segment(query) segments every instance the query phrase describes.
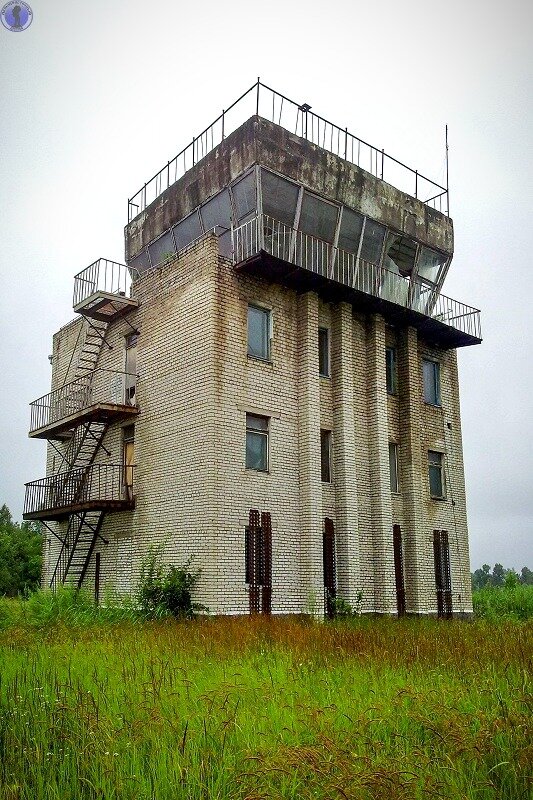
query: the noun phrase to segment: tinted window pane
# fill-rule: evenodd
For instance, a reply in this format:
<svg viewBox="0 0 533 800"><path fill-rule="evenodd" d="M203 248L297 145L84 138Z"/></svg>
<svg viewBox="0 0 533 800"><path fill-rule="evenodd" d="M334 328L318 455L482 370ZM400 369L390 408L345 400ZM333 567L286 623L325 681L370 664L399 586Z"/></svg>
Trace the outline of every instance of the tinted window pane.
<svg viewBox="0 0 533 800"><path fill-rule="evenodd" d="M333 242L338 214L338 207L325 202L313 195L304 192L299 224L299 229L305 233L311 235L329 242Z"/></svg>
<svg viewBox="0 0 533 800"><path fill-rule="evenodd" d="M246 417L247 428L246 435L246 468L264 471L268 470L268 419L247 414Z"/></svg>
<svg viewBox="0 0 533 800"><path fill-rule="evenodd" d="M231 228L231 207L229 193L227 189L225 189L203 205L201 207L200 211L205 232L219 225L227 229Z"/></svg>
<svg viewBox="0 0 533 800"><path fill-rule="evenodd" d="M427 360L423 360L423 374L424 396L425 402L435 405L440 405L440 368L438 363Z"/></svg>
<svg viewBox="0 0 533 800"><path fill-rule="evenodd" d="M330 452L331 446L331 431L321 430L320 434L321 440L321 478L322 482L331 482L331 456Z"/></svg>
<svg viewBox="0 0 533 800"><path fill-rule="evenodd" d="M323 376L329 376L329 333L328 329L320 328L318 333L319 345L319 374Z"/></svg>
<svg viewBox="0 0 533 800"><path fill-rule="evenodd" d="M175 225L173 230L178 250L180 250L185 247L193 241L197 239L202 235L202 231L197 212L195 211Z"/></svg>
<svg viewBox="0 0 533 800"><path fill-rule="evenodd" d="M268 431L268 418L262 416L258 416L250 414L246 414L246 420L247 428L252 430L261 431L265 432Z"/></svg>
<svg viewBox="0 0 533 800"><path fill-rule="evenodd" d="M134 258L129 260L129 265L136 270L141 274L150 267L150 263L147 250L144 250Z"/></svg>
<svg viewBox="0 0 533 800"><path fill-rule="evenodd" d="M344 207L342 215L338 244L339 248L352 252L357 253L360 239L363 221L363 217L350 209Z"/></svg>
<svg viewBox="0 0 533 800"><path fill-rule="evenodd" d="M392 348L386 348L386 382L387 392L390 394L396 394L397 388L397 379L396 356L396 349L391 347Z"/></svg>
<svg viewBox="0 0 533 800"><path fill-rule="evenodd" d="M444 489L442 475L442 453L432 451L428 451L428 465L429 475L430 493L432 497L444 497Z"/></svg>
<svg viewBox="0 0 533 800"><path fill-rule="evenodd" d="M173 238L171 232L168 231L148 246L152 265L156 265L162 263L175 253L175 248Z"/></svg>
<svg viewBox="0 0 533 800"><path fill-rule="evenodd" d="M397 445L393 443L389 443L389 456L390 478L390 486L391 492L398 492L398 465L397 463L398 449Z"/></svg>
<svg viewBox="0 0 533 800"><path fill-rule="evenodd" d="M299 190L298 186L267 171L261 170L261 178L263 209L264 213L288 225L292 226L294 221Z"/></svg>
<svg viewBox="0 0 533 800"><path fill-rule="evenodd" d="M385 227L367 218L365 228L361 250L361 258L374 264L378 264L380 259L385 233Z"/></svg>
<svg viewBox="0 0 533 800"><path fill-rule="evenodd" d="M269 356L269 325L270 311L258 308L253 306L248 306L248 354L260 358L268 360Z"/></svg>
<svg viewBox="0 0 533 800"><path fill-rule="evenodd" d="M441 268L447 260L447 256L422 246L419 259L418 268L418 274L422 277L432 282L436 282Z"/></svg>
<svg viewBox="0 0 533 800"><path fill-rule="evenodd" d="M220 254L230 259L232 255L232 248L231 231L225 231L221 236L220 234L218 239Z"/></svg>
<svg viewBox="0 0 533 800"><path fill-rule="evenodd" d="M237 216L238 223L247 215L256 210L256 197L255 172L251 172L236 184L232 186L232 190Z"/></svg>

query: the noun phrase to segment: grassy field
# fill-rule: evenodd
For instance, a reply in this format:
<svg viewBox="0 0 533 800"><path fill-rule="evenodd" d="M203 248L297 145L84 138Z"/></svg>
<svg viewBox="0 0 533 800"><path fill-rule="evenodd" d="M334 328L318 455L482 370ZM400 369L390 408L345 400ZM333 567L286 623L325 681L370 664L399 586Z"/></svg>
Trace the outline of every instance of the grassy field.
<svg viewBox="0 0 533 800"><path fill-rule="evenodd" d="M444 622L428 620L356 620L348 623L318 624L303 620L251 618L204 619L187 622L116 623L75 625L47 624L38 629L22 622L7 624L0 635L0 800L172 800L176 798L227 798L231 800L270 798L362 798L370 800L422 798L518 800L531 797L532 746L530 677L533 653L533 629L530 623Z"/></svg>

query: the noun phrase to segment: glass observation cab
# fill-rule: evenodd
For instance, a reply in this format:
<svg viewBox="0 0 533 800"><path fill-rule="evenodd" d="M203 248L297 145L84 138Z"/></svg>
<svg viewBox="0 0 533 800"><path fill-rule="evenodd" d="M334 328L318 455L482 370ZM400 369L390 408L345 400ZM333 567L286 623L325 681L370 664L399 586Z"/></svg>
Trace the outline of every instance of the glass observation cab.
<svg viewBox="0 0 533 800"><path fill-rule="evenodd" d="M215 231L218 237L221 254L231 259L234 254L232 231L262 215L263 242L268 250L269 237L279 235L279 222L285 228L300 232L306 236L299 237L292 258L301 263L309 258L308 248L313 248L320 266L333 266L337 251L352 254L362 261L385 269L391 276L388 294L399 303L414 291L421 296L441 285L452 256L428 247L405 235L389 229L384 225L344 205L324 199L292 180L264 168L253 167L146 246L129 264L140 273L161 264L209 231ZM291 245L287 236L286 251L278 254L289 258Z"/></svg>

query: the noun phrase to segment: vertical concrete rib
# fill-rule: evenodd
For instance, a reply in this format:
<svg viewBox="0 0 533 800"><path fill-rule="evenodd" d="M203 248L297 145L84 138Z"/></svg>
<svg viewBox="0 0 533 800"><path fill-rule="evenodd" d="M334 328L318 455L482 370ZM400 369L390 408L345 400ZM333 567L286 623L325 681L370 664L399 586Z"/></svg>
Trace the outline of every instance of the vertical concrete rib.
<svg viewBox="0 0 533 800"><path fill-rule="evenodd" d="M422 462L422 446L421 389L417 331L411 327L401 331L398 358L398 374L400 413L400 461L404 515L406 526L403 537L404 549L406 604L406 613L425 613L427 609L427 579L425 575L432 560L430 549L429 532L425 532L423 503L424 499L423 477L427 475L427 464Z"/></svg>
<svg viewBox="0 0 533 800"><path fill-rule="evenodd" d="M372 529L374 560L374 601L375 611L381 613L396 613L396 606L394 575L394 561L388 442L388 417L386 383L385 348L385 323L382 315L374 315L371 320L368 338L368 415Z"/></svg>
<svg viewBox="0 0 533 800"><path fill-rule="evenodd" d="M299 403L298 418L300 493L300 568L303 603L314 607L317 613L322 614L324 591L322 552L322 533L323 529L320 460L320 394L318 348L318 299L316 293L310 292L298 297L298 389Z"/></svg>
<svg viewBox="0 0 533 800"><path fill-rule="evenodd" d="M356 465L354 406L354 388L353 329L352 308L350 304L343 302L338 305L333 314L332 339L332 377L334 424L333 439L334 480L335 488L338 595L351 603L355 603L360 589L360 567Z"/></svg>

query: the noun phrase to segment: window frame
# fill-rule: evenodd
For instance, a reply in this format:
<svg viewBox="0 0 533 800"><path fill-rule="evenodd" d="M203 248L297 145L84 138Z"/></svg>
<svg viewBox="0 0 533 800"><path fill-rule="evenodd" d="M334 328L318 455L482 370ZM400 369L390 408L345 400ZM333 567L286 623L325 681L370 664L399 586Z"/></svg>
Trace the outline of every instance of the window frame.
<svg viewBox="0 0 533 800"><path fill-rule="evenodd" d="M258 304L249 302L247 305L247 357L265 362L271 362L272 358L272 309ZM250 352L250 310L258 311L265 315L267 322L266 329L267 333L266 342L266 356L257 354Z"/></svg>
<svg viewBox="0 0 533 800"><path fill-rule="evenodd" d="M397 347L392 345L385 348L386 352L386 390L388 395L393 396L398 396L398 380L397 357ZM391 365L389 370L389 353L392 353ZM389 372L390 370L390 382L389 379Z"/></svg>
<svg viewBox="0 0 533 800"><path fill-rule="evenodd" d="M319 376L325 378L331 378L331 364L330 329L327 327L319 326L318 331L318 343L319 365ZM321 334L325 334L326 341L325 354L326 365L325 366L325 372L321 367L321 357L322 353L321 344Z"/></svg>
<svg viewBox="0 0 533 800"><path fill-rule="evenodd" d="M445 455L442 451L428 450L428 474L429 492L431 499L438 500L446 500L445 468ZM439 473L440 488L441 492L440 494L435 494L432 492L431 469L438 469ZM438 459L432 458L433 456L438 456Z"/></svg>
<svg viewBox="0 0 533 800"><path fill-rule="evenodd" d="M245 469L257 472L268 473L270 469L270 459L269 455L270 437L270 418L263 415L246 412L246 417L245 422L246 426L245 447ZM248 462L248 439L249 435L257 437L262 437L265 441L264 451L265 457L265 464L264 468L250 465ZM248 423L250 419L264 420L266 423L265 429L255 428Z"/></svg>
<svg viewBox="0 0 533 800"><path fill-rule="evenodd" d="M332 484L332 431L328 429L320 429L320 443L321 465L321 483ZM324 460L325 449L324 446L324 441L327 441L327 460ZM328 477L324 477L325 474Z"/></svg>
<svg viewBox="0 0 533 800"><path fill-rule="evenodd" d="M397 442L389 442L388 446L389 448L389 468L390 488L391 494L400 494L399 458L399 447ZM394 458L390 459L393 452ZM393 464L394 466L394 473L393 470Z"/></svg>
<svg viewBox="0 0 533 800"><path fill-rule="evenodd" d="M422 372L423 394L424 402L428 405L435 407L442 407L441 384L441 365L439 361L434 359L423 357L422 362ZM426 390L428 387L426 381L426 364L432 366L432 394L429 398Z"/></svg>

